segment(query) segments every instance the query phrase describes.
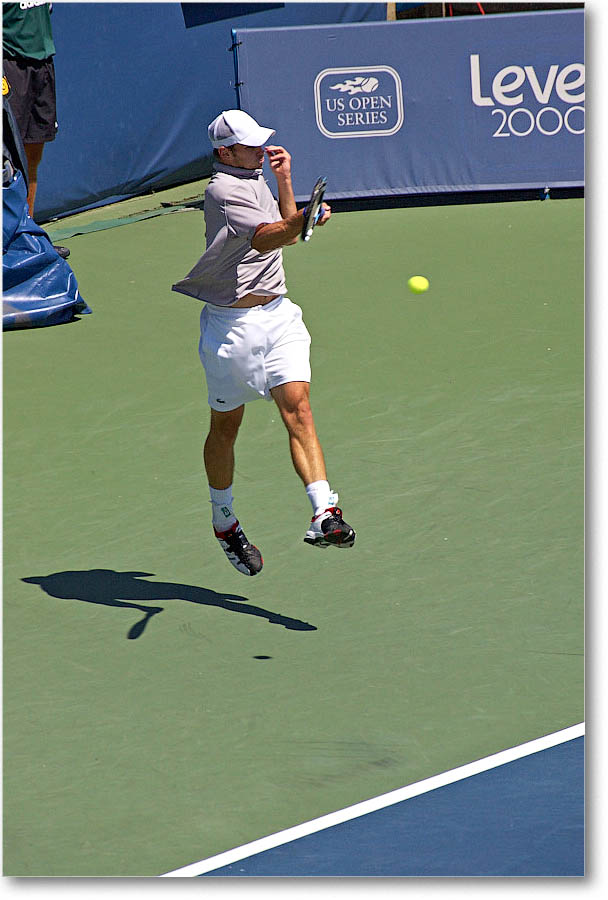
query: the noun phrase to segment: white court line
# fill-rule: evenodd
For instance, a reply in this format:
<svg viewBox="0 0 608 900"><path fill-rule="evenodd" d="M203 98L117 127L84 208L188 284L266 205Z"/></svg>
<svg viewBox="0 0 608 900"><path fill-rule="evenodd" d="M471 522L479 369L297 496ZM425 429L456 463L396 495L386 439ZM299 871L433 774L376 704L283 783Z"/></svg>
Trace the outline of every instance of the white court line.
<svg viewBox="0 0 608 900"><path fill-rule="evenodd" d="M193 877L233 863L259 853L344 822L367 814L469 777L585 735L585 726L583 722L451 770L379 796L287 829L164 874L159 877Z"/></svg>

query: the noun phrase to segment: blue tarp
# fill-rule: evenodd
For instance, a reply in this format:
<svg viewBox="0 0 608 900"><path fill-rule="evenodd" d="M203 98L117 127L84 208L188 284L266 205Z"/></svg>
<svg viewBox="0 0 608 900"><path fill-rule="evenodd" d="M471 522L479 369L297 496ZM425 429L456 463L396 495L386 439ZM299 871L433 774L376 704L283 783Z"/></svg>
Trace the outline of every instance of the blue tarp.
<svg viewBox="0 0 608 900"><path fill-rule="evenodd" d="M33 221L28 212L26 183L22 173L16 169L11 181L3 189L3 330L54 325L69 321L76 314L84 314L92 312L80 295L76 279L70 265L58 255L45 231Z"/></svg>

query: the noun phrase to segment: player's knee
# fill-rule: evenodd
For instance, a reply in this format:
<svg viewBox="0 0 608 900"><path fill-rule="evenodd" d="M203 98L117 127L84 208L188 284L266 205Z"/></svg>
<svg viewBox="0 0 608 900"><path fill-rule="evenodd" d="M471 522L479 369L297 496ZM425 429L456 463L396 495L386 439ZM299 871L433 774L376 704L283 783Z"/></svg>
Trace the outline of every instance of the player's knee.
<svg viewBox="0 0 608 900"><path fill-rule="evenodd" d="M310 404L308 398L304 396L293 402L284 412L284 417L288 428L295 430L307 430L311 428L313 424L313 416Z"/></svg>
<svg viewBox="0 0 608 900"><path fill-rule="evenodd" d="M242 415L234 414L236 415L223 414L221 415L212 415L210 424L209 437L212 440L221 442L227 444L233 444L236 440L242 419Z"/></svg>
<svg viewBox="0 0 608 900"><path fill-rule="evenodd" d="M238 424L228 423L221 427L214 429L212 435L216 440L229 445L234 444L237 438L239 428Z"/></svg>

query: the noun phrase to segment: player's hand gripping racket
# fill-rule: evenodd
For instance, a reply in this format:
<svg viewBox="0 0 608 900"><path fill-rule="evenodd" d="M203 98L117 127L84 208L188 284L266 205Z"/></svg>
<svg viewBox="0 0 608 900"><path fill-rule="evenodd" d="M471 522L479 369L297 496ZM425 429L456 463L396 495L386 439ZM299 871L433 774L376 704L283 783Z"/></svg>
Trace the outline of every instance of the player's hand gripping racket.
<svg viewBox="0 0 608 900"><path fill-rule="evenodd" d="M302 241L308 241L312 235L315 226L323 214L322 204L326 186L327 178L323 176L318 179L313 188L310 199L305 209L304 219L302 228L301 237Z"/></svg>

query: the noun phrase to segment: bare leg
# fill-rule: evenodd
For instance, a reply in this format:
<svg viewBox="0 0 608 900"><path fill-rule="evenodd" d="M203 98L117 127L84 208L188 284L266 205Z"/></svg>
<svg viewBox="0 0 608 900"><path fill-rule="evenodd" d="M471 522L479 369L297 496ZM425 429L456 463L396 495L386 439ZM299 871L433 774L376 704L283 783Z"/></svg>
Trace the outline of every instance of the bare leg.
<svg viewBox="0 0 608 900"><path fill-rule="evenodd" d="M234 446L244 412L244 405L234 410L226 412L219 412L212 409L210 429L204 447L204 460L214 508L214 517L220 504L215 502L213 490L218 492L227 490L232 485L234 474ZM216 536L230 563L242 574L253 576L262 570L263 560L259 549L248 541L233 512L230 508L226 514L230 513L225 526L214 524Z"/></svg>
<svg viewBox="0 0 608 900"><path fill-rule="evenodd" d="M290 382L273 389L271 393L276 402L288 431L292 458L295 470L307 488L307 492L315 482L327 481L326 469L322 449L317 436L309 401L309 384L305 382ZM324 548L331 546L349 548L353 546L356 535L354 529L343 520L341 509L332 505L321 512L317 510L303 541L314 546ZM313 504L313 510L318 502L318 496Z"/></svg>
<svg viewBox="0 0 608 900"><path fill-rule="evenodd" d="M42 157L44 146L43 142L37 143L25 143L24 145L28 167L28 174L29 182L27 199L29 208L30 217L34 219L34 207L37 188L37 171Z"/></svg>
<svg viewBox="0 0 608 900"><path fill-rule="evenodd" d="M310 385L306 382L290 382L272 389L271 393L278 407L288 432L292 460L295 470L305 485L318 481L327 479L324 456L316 431L309 399Z"/></svg>
<svg viewBox="0 0 608 900"><path fill-rule="evenodd" d="M234 470L234 446L238 432L244 413L244 405L234 410L226 412L221 412L211 409L211 416L210 429L204 445L204 461L209 485L213 488L223 490L229 487L233 482Z"/></svg>

